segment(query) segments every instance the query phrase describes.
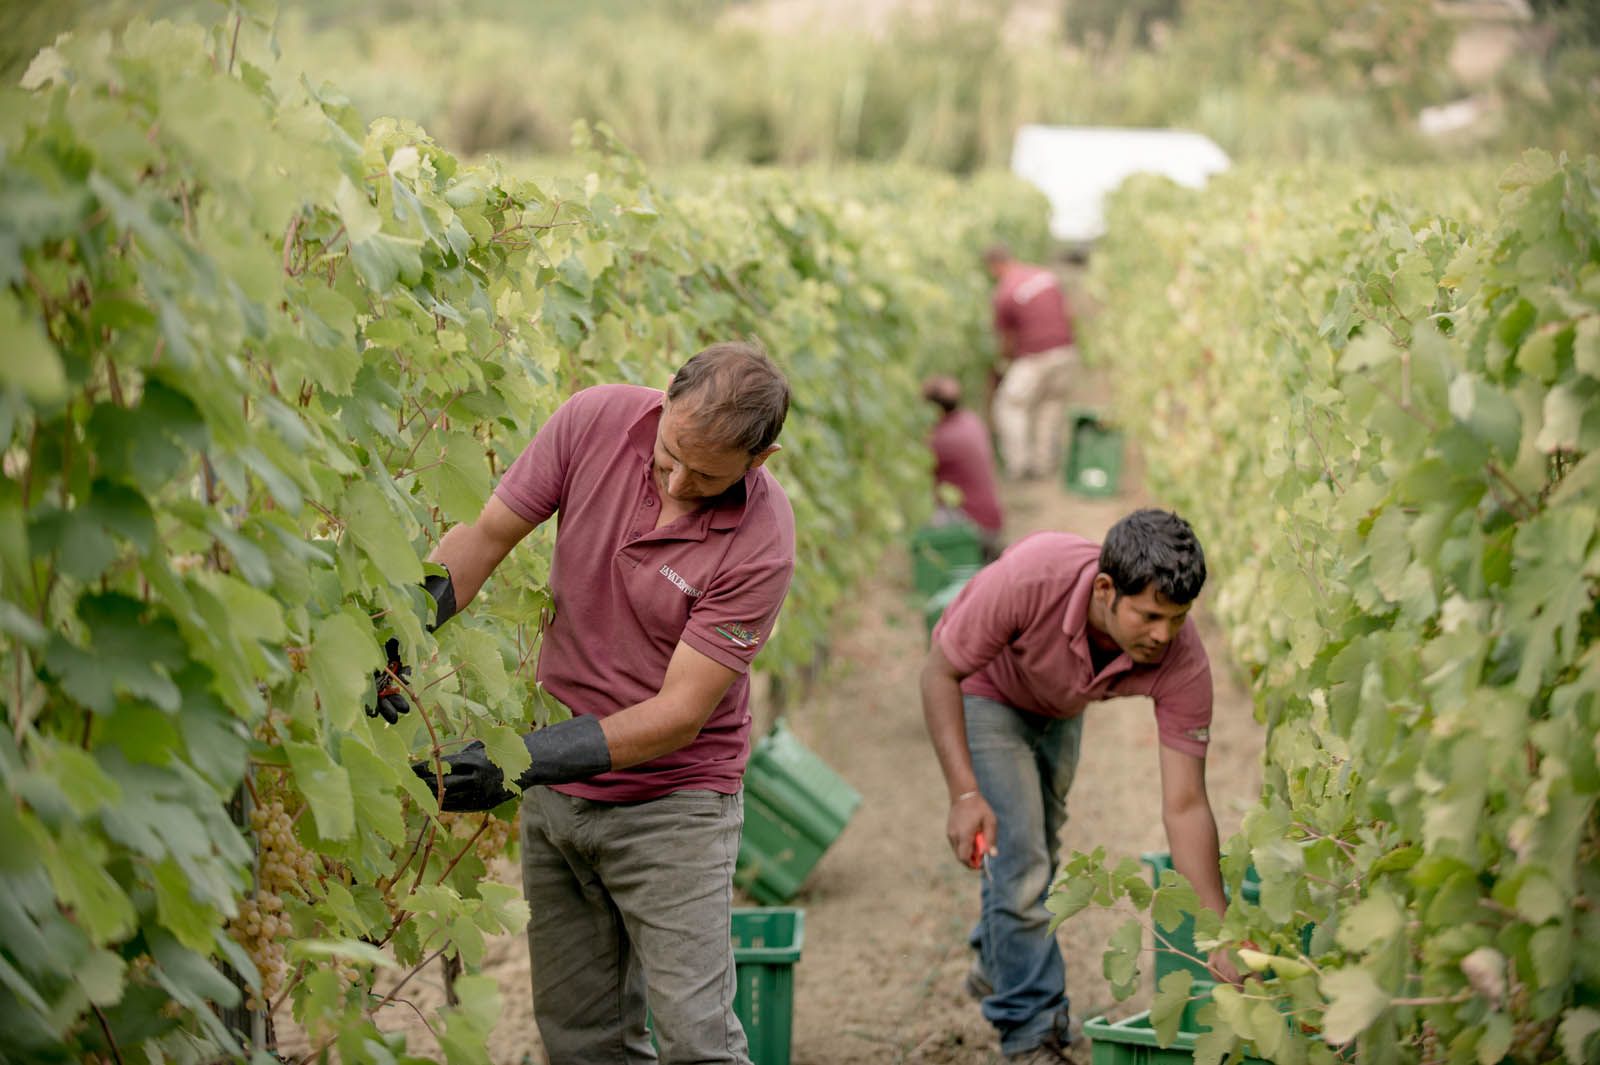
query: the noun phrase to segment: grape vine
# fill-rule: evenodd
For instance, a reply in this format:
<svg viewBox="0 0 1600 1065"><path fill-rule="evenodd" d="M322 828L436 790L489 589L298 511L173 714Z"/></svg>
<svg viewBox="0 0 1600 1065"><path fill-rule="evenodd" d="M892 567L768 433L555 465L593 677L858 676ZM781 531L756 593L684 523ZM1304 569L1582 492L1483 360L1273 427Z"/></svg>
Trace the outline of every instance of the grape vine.
<svg viewBox="0 0 1600 1065"><path fill-rule="evenodd" d="M64 39L42 53L0 109L0 462L0 671L7 693L0 775L0 1057L38 1061L218 1058L269 1051L233 1011L253 1007L347 1061L480 1060L499 1009L493 982L478 974L486 937L526 925L521 892L486 875L510 842L505 818L448 820L408 765L476 736L511 773L526 756L519 734L560 714L531 679L547 597L548 530L519 549L467 616L428 634L422 560L446 525L475 517L496 477L566 394L602 379L660 383L689 353L718 338L759 335L791 376L797 397L778 472L794 504L802 547L786 617L761 663L779 673L809 664L833 614L885 547L929 506L916 382L923 369L967 363L984 336L984 286L975 255L993 235L1043 234L1043 199L997 178L974 184L910 173L861 176L841 192L802 178L736 175L668 192L604 129L576 131L587 174L570 183L457 160L410 123L383 119L361 130L334 88L283 76L266 26L238 10L215 28L136 21L115 39ZM460 967L455 1002L428 1019L439 1047L408 1048L383 1026L415 971L440 957ZM361 712L388 637L406 647L412 712L391 727Z"/></svg>
<svg viewBox="0 0 1600 1065"><path fill-rule="evenodd" d="M1249 865L1260 875L1259 903L1235 900L1224 920L1200 914L1198 943L1246 944L1265 984L1216 990L1196 1059L1211 1064L1245 1043L1273 1062L1328 1062L1351 1050L1364 1062L1592 1062L1600 1051L1600 969L1581 947L1600 938L1600 446L1600 159L1566 160L1532 150L1498 176L1488 169L1234 173L1201 194L1146 182L1122 193L1094 277L1105 303L1084 346L1108 363L1131 351L1161 352L1144 373L1125 375L1118 406L1142 438L1154 494L1195 521L1217 577L1207 597L1254 682L1259 717L1268 729L1265 794L1224 849L1224 873L1236 889ZM1131 895L1169 929L1183 908L1176 883L1155 889L1100 855L1074 859L1085 888L1063 882L1057 912ZM1112 943L1123 991L1136 985L1137 928ZM1183 989L1162 987L1155 1011L1169 1018Z"/></svg>

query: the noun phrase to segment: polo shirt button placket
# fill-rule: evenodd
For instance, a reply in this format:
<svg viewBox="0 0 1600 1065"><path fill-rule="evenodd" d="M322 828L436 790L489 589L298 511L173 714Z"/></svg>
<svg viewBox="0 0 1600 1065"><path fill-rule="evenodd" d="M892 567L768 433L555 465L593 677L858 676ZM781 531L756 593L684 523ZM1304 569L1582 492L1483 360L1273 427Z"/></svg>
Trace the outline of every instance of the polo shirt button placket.
<svg viewBox="0 0 1600 1065"><path fill-rule="evenodd" d="M632 540L638 540L644 533L645 526L653 527L655 523L653 517L646 522L642 522L632 530ZM648 510L653 510L655 503L653 496L649 495L648 488L643 503L644 508Z"/></svg>

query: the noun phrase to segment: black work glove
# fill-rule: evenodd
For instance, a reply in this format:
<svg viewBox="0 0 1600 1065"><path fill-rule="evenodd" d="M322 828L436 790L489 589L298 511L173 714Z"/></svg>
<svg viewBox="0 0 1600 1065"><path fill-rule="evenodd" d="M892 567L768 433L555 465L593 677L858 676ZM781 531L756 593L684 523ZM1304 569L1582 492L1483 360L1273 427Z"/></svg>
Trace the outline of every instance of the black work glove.
<svg viewBox="0 0 1600 1065"><path fill-rule="evenodd" d="M375 705L365 709L369 717L381 716L390 724L396 723L399 715L409 713L410 707L401 684L409 679L412 670L401 662L398 639L390 637L384 646L389 669L372 672L375 689Z"/></svg>
<svg viewBox="0 0 1600 1065"><path fill-rule="evenodd" d="M459 752L443 756L441 760L447 769L443 777L443 795L439 805L443 812L474 812L491 810L517 795L505 787L503 771L487 757L485 745L480 741L473 741ZM438 780L433 761L424 761L412 764L413 771L437 798Z"/></svg>
<svg viewBox="0 0 1600 1065"><path fill-rule="evenodd" d="M597 717L582 715L525 734L522 739L532 761L514 782L521 789L587 779L612 769L610 747ZM445 775L441 809L450 812L485 811L517 796L506 787L503 771L488 759L483 742L475 740L461 751L441 759L451 770ZM413 763L413 770L437 796L438 781L432 761Z"/></svg>
<svg viewBox="0 0 1600 1065"><path fill-rule="evenodd" d="M398 640L392 637L384 644L389 671L374 671L375 705L364 709L369 717L382 716L387 723L396 724L399 715L408 713L410 708L401 684L409 679L411 668L402 664ZM426 627L431 633L457 613L454 586L447 572L443 575L428 575L422 585L436 603L435 621Z"/></svg>

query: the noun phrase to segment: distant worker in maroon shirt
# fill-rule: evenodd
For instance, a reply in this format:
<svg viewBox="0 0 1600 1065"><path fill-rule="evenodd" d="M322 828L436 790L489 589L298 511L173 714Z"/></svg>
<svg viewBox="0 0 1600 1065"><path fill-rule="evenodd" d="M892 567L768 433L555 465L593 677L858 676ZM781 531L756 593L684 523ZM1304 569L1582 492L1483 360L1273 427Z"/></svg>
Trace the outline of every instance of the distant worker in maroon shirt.
<svg viewBox="0 0 1600 1065"><path fill-rule="evenodd" d="M996 244L985 250L985 263L996 284L992 301L994 327L1004 370L994 396L993 417L1006 476L1013 479L1045 478L1054 472L1059 453L1069 388L1077 364L1073 327L1065 295L1056 276L1046 268L1017 261L1005 244Z"/></svg>
<svg viewBox="0 0 1600 1065"><path fill-rule="evenodd" d="M959 508L940 506L934 521L968 520L979 529L986 564L998 556L1002 541L1003 518L988 427L975 413L961 406L961 390L959 382L951 376L934 376L924 383L923 396L940 410L939 418L929 435L934 461L935 490L947 485L960 494Z"/></svg>
<svg viewBox="0 0 1600 1065"><path fill-rule="evenodd" d="M794 520L785 492L762 464L775 452L790 400L786 380L765 353L753 343L721 343L699 353L678 370L666 391L631 385L601 385L577 393L555 412L504 475L477 521L449 529L431 557L449 569L429 590L440 604L439 623L471 600L494 569L535 526L559 516L549 583L556 610L542 641L537 679L575 715L524 737L533 765L521 775L521 836L535 1015L552 1065L620 1065L657 1059L646 1023L647 996L663 1061L749 1064L748 1041L733 1010L732 879L743 819L740 789L749 748L748 667L770 634L791 580L795 555ZM515 797L479 743L445 759L452 769L440 779L431 763L418 763L418 776L442 790L445 810L487 809Z"/></svg>
<svg viewBox="0 0 1600 1065"><path fill-rule="evenodd" d="M924 718L948 788L947 840L959 861L982 868L980 918L968 941L974 952L965 985L997 1032L1005 1059L1030 1065L1068 1060L1077 1027L1070 1018L1063 960L1045 903L1057 869L1059 844L1088 704L1119 696L1150 697L1159 737L1158 766L1164 825L1175 869L1191 882L1202 904L1220 914L1225 909L1217 829L1204 780L1214 693L1208 656L1187 616L1207 577L1202 549L1190 526L1176 514L1145 508L1120 519L1100 544L1063 532L1039 532L1024 538L970 580L937 622L920 680ZM1208 962L1221 979L1237 980L1234 962L1220 949Z"/></svg>

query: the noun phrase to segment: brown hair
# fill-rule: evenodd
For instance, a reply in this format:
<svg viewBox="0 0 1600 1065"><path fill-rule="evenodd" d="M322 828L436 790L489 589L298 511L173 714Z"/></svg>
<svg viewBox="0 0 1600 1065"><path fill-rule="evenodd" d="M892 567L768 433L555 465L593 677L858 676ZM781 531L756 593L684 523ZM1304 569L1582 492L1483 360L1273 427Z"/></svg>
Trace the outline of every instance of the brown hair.
<svg viewBox="0 0 1600 1065"><path fill-rule="evenodd" d="M985 263L992 266L1007 263L1014 259L1011 250L1005 242L996 241L988 246L984 251L983 256Z"/></svg>
<svg viewBox="0 0 1600 1065"><path fill-rule="evenodd" d="M667 390L668 402L684 401L692 412L691 421L700 433L725 447L742 449L755 456L767 450L778 438L788 411L790 394L786 379L757 341L728 341L709 346L690 359L675 374Z"/></svg>
<svg viewBox="0 0 1600 1065"><path fill-rule="evenodd" d="M928 378L923 385L923 397L936 405L946 413L952 412L959 407L961 399L960 383L953 377L946 375L939 375Z"/></svg>

